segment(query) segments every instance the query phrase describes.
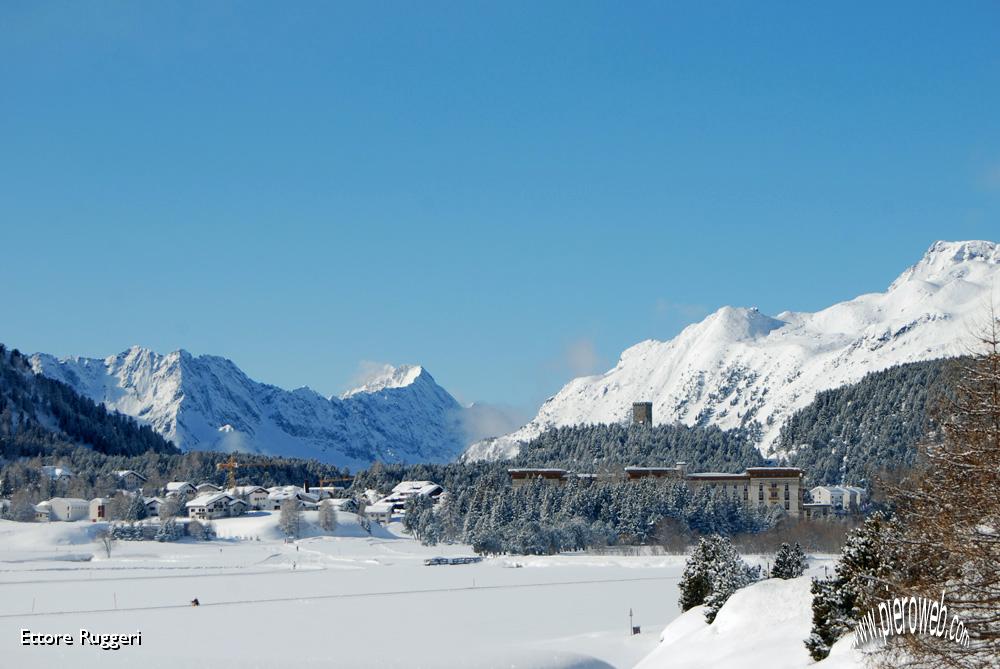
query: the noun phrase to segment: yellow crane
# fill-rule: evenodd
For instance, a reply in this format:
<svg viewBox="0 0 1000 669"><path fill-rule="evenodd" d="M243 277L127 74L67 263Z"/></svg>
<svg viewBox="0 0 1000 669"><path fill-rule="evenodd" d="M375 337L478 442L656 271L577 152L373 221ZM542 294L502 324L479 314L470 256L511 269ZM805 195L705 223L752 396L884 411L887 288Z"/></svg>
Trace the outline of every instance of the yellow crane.
<svg viewBox="0 0 1000 669"><path fill-rule="evenodd" d="M242 466L236 460L234 455L231 455L228 461L220 463L217 463L217 470L228 470L227 483L227 489L235 489L236 485L236 481L235 470Z"/></svg>

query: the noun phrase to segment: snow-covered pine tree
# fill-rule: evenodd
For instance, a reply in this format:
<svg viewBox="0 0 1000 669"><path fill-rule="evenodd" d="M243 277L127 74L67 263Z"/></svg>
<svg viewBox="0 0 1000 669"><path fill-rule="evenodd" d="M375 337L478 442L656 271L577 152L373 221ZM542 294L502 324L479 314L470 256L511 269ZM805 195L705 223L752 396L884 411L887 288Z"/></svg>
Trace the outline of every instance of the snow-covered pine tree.
<svg viewBox="0 0 1000 669"><path fill-rule="evenodd" d="M679 586L681 595L679 603L683 612L701 604L706 604L706 619L709 623L713 622L718 611L729 597L737 590L747 585L759 577L759 568L750 568L743 561L727 538L717 535L701 538L687 562Z"/></svg>
<svg viewBox="0 0 1000 669"><path fill-rule="evenodd" d="M834 578L829 580L813 580L813 625L810 637L804 642L811 655L816 661L825 658L834 642L853 628L854 624L866 612L877 605L879 589L887 583L890 574L899 567L890 525L883 513L877 512L865 520L864 524L848 533L837 564Z"/></svg>
<svg viewBox="0 0 1000 669"><path fill-rule="evenodd" d="M770 576L773 578L788 579L797 578L803 574L807 565L804 553L800 544L796 542L793 548L787 543L782 543L775 557Z"/></svg>
<svg viewBox="0 0 1000 669"><path fill-rule="evenodd" d="M147 511L145 506L145 502L141 494L137 493L129 495L125 501L123 519L131 524L147 518Z"/></svg>

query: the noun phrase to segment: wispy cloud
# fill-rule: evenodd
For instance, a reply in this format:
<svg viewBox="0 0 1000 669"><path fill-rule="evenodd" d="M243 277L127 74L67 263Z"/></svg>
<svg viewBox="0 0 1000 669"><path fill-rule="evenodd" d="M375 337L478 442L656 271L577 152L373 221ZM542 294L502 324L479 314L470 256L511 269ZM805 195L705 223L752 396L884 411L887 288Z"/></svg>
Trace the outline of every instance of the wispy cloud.
<svg viewBox="0 0 1000 669"><path fill-rule="evenodd" d="M593 340L585 337L571 342L564 348L562 363L574 376L581 376L590 375L603 370L606 366L605 360L599 353Z"/></svg>
<svg viewBox="0 0 1000 669"><path fill-rule="evenodd" d="M690 304L671 301L665 298L658 298L654 305L654 311L658 316L681 319L685 321L691 321L700 320L712 312L708 307L698 304Z"/></svg>
<svg viewBox="0 0 1000 669"><path fill-rule="evenodd" d="M356 371L349 381L347 391L363 386L392 372L395 367L388 363L366 360L361 360L358 364Z"/></svg>

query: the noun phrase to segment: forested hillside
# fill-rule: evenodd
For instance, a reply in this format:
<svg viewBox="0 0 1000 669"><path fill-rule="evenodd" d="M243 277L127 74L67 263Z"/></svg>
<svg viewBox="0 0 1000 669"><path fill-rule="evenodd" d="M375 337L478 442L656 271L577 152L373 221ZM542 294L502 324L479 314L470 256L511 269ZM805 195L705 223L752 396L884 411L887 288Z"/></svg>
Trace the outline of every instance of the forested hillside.
<svg viewBox="0 0 1000 669"><path fill-rule="evenodd" d="M76 393L67 385L32 373L25 357L16 349L9 351L0 343L0 458L11 459L26 456L66 453L82 445L102 454L132 456L148 452L176 453L178 449L148 427L140 425L132 418L113 412Z"/></svg>
<svg viewBox="0 0 1000 669"><path fill-rule="evenodd" d="M927 411L938 398L943 379L955 359L944 359L901 365L867 375L858 383L819 393L811 404L794 414L783 427L773 449L778 452L790 452L789 463L804 469L809 484L834 483L869 485L878 472L903 468L913 464L919 441L936 428Z"/></svg>
<svg viewBox="0 0 1000 669"><path fill-rule="evenodd" d="M508 462L508 466L517 467L557 466L584 472L593 472L595 468L611 467L619 470L628 465L644 466L672 465L680 461L687 462L690 471L742 471L745 467L762 465L764 460L755 446L755 433L746 429L722 430L716 427L690 427L678 424L653 426L620 424L605 425L585 425L552 429L542 434L524 446L516 457Z"/></svg>

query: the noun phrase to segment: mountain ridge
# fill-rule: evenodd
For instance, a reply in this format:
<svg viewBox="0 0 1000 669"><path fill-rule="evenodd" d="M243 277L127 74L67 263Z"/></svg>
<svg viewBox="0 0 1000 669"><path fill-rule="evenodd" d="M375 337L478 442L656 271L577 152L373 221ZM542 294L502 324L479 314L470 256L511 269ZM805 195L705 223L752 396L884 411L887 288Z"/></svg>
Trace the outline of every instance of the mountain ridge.
<svg viewBox="0 0 1000 669"><path fill-rule="evenodd" d="M230 359L213 355L193 355L182 348L163 355L138 345L105 358L64 357L35 353L29 358L33 372L64 382L79 393L120 412L135 417L186 450L224 450L312 458L357 468L376 462L440 462L452 460L472 440L463 419L464 408L420 365L387 369L390 379L350 391L343 398L325 397L307 387L289 391L251 379Z"/></svg>
<svg viewBox="0 0 1000 669"><path fill-rule="evenodd" d="M550 428L591 423L616 423L627 419L632 401L653 401L655 422L718 426L724 429L757 427L762 453L777 439L782 423L821 391L859 381L866 374L899 364L965 354L965 340L985 311L1000 282L1000 244L980 240L957 242L936 241L918 261L903 271L884 292L868 293L815 312L782 312L773 318L751 308L725 306L666 341L647 339L623 351L616 366L603 374L573 379L544 403L533 420L510 434L474 443L462 457L468 460L510 458L526 443Z"/></svg>

